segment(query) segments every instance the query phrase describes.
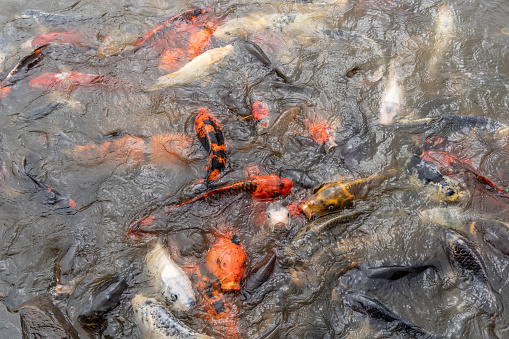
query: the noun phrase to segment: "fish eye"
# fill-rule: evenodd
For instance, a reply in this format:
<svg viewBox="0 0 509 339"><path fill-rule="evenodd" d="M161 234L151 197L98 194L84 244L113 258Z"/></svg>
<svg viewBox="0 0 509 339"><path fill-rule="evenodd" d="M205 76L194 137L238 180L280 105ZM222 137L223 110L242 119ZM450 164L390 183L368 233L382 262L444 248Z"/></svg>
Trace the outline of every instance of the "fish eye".
<svg viewBox="0 0 509 339"><path fill-rule="evenodd" d="M176 302L178 299L178 295L173 293L170 295L170 299L172 302Z"/></svg>
<svg viewBox="0 0 509 339"><path fill-rule="evenodd" d="M329 210L333 210L335 207L335 206L331 204L327 206L328 211Z"/></svg>
<svg viewBox="0 0 509 339"><path fill-rule="evenodd" d="M267 216L267 218L270 218L270 213L268 213Z"/></svg>
<svg viewBox="0 0 509 339"><path fill-rule="evenodd" d="M290 213L288 211L287 213L287 217L290 217Z"/></svg>
<svg viewBox="0 0 509 339"><path fill-rule="evenodd" d="M455 191L453 189L449 188L446 190L446 196L449 197L455 194Z"/></svg>

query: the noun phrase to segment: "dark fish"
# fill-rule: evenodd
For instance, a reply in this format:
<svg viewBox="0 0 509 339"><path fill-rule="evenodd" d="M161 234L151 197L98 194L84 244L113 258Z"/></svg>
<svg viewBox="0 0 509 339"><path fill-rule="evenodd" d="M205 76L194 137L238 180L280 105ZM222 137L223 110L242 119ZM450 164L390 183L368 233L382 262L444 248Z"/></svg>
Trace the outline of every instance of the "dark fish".
<svg viewBox="0 0 509 339"><path fill-rule="evenodd" d="M46 204L51 206L57 211L68 214L72 214L76 213L78 209L76 203L69 197L62 194L56 190L45 184L39 180L33 175L29 171L27 167L26 158L23 163L23 172L35 185L35 192L34 196L36 199L41 201L41 203Z"/></svg>
<svg viewBox="0 0 509 339"><path fill-rule="evenodd" d="M496 311L496 299L488 278L487 271L483 261L479 254L469 242L454 231L450 230L444 230L444 238L447 254L452 265L456 270L457 274L465 276L470 280L472 288L475 292L475 296L485 309L491 313Z"/></svg>
<svg viewBox="0 0 509 339"><path fill-rule="evenodd" d="M17 308L20 315L23 338L26 339L53 338L80 339L78 333L62 313L53 303L51 297L47 294L43 294L23 304Z"/></svg>
<svg viewBox="0 0 509 339"><path fill-rule="evenodd" d="M73 235L68 240L64 246L60 251L57 260L58 264L57 269L57 278L56 293L72 294L77 285L84 277L88 268L88 262L84 256L86 247L84 240L77 236Z"/></svg>
<svg viewBox="0 0 509 339"><path fill-rule="evenodd" d="M276 261L276 254L274 250L271 250L253 269L249 272L248 276L242 284L241 292L241 296L242 300L246 300L264 283L269 279L273 272L275 267Z"/></svg>
<svg viewBox="0 0 509 339"><path fill-rule="evenodd" d="M264 66L269 68L279 76L284 82L289 83L290 83L289 79L276 67L273 64L263 50L259 45L251 41L245 40L245 47L247 51L258 59Z"/></svg>
<svg viewBox="0 0 509 339"><path fill-rule="evenodd" d="M100 325L105 321L105 316L119 305L124 291L126 290L128 286L124 277L116 276L106 281L100 285L94 294L89 300L86 309L86 311L79 315L77 319L85 326L92 327Z"/></svg>
<svg viewBox="0 0 509 339"><path fill-rule="evenodd" d="M509 257L509 234L508 229L506 225L500 222L492 220L488 220L480 219L482 220L477 220L471 223L470 228L471 232L479 231L483 236L485 241L491 244L494 248L498 250L505 255ZM472 225L476 229L472 231Z"/></svg>
<svg viewBox="0 0 509 339"><path fill-rule="evenodd" d="M430 268L434 267L431 265L401 266L395 265L393 266L387 266L371 267L367 268L368 273L368 277L377 279L396 280L400 279L404 277L408 277L416 275L425 271Z"/></svg>
<svg viewBox="0 0 509 339"><path fill-rule="evenodd" d="M379 300L356 291L348 291L343 294L344 304L353 310L353 311L361 313L376 321L382 322L393 332L403 332L414 338L431 338L433 336L422 329L403 320L400 316L396 314L380 302Z"/></svg>
<svg viewBox="0 0 509 339"><path fill-rule="evenodd" d="M287 168L281 170L280 175L284 177L289 178L293 183L298 185L303 188L310 189L318 186L319 182L311 177L307 172L301 170L295 169Z"/></svg>
<svg viewBox="0 0 509 339"><path fill-rule="evenodd" d="M423 133L427 136L432 135L442 135L446 136L453 133L460 132L467 133L474 130L490 135L502 135L506 134L509 127L493 119L487 117L468 115L447 115L445 116L435 117L412 120L399 120L396 125L414 133Z"/></svg>
<svg viewBox="0 0 509 339"><path fill-rule="evenodd" d="M348 214L335 213L326 215L315 220L299 230L292 240L278 253L278 258L280 263L285 266L293 266L305 263L313 256L313 254L322 249L319 239L330 237L330 231L338 226L342 226L342 231L346 230L347 225L360 217L364 213L360 212L356 212Z"/></svg>

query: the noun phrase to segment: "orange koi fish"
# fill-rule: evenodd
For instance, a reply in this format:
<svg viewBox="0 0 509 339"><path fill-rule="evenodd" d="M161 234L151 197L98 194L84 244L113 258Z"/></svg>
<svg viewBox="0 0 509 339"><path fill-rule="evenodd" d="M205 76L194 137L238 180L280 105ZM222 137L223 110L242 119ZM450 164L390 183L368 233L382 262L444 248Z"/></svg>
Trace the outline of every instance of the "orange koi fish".
<svg viewBox="0 0 509 339"><path fill-rule="evenodd" d="M57 32L51 33L41 34L37 36L32 40L31 45L34 48L38 48L49 43L70 43L77 44L82 43L85 39L82 33L75 31L67 31L63 32Z"/></svg>
<svg viewBox="0 0 509 339"><path fill-rule="evenodd" d="M334 134L330 126L326 120L320 118L314 117L316 118L309 118L303 119L308 129L310 135L313 140L319 144L324 146L327 151L328 152L335 148L336 146Z"/></svg>
<svg viewBox="0 0 509 339"><path fill-rule="evenodd" d="M70 92L79 87L95 87L110 91L132 89L132 84L126 81L107 77L103 75L89 74L73 72L64 72L62 73L45 73L30 81L29 86L36 89L64 92Z"/></svg>
<svg viewBox="0 0 509 339"><path fill-rule="evenodd" d="M205 318L212 329L228 338L236 339L240 337L239 319L240 311L237 300L234 299L234 295L230 293L222 291L219 283L215 277L210 276L210 272L205 269L203 271L194 264L189 268L193 271L189 273L194 285L199 293L198 304L198 312L203 313L203 318Z"/></svg>
<svg viewBox="0 0 509 339"><path fill-rule="evenodd" d="M207 152L209 153L207 161L207 176L205 180L209 181L217 179L224 170L225 169L226 159L225 146L222 126L215 116L206 108L202 107L198 109L198 114L195 120L195 130L199 140Z"/></svg>
<svg viewBox="0 0 509 339"><path fill-rule="evenodd" d="M219 238L209 249L207 253L206 262L207 267L211 274L215 276L219 281L222 289L226 291L235 290L240 290L240 281L242 278L246 269L247 261L247 257L239 238L237 234L231 232L227 233L218 233Z"/></svg>
<svg viewBox="0 0 509 339"><path fill-rule="evenodd" d="M174 71L182 64L187 60L187 54L185 50L181 48L176 48L174 49L165 50L161 53L161 57L159 63L159 68L168 71Z"/></svg>
<svg viewBox="0 0 509 339"><path fill-rule="evenodd" d="M268 121L269 111L265 103L259 100L256 100L252 103L251 108L251 114L253 117L257 122L260 127L260 129L264 129L268 127Z"/></svg>
<svg viewBox="0 0 509 339"><path fill-rule="evenodd" d="M141 138L128 135L112 140L106 141L101 144L76 145L72 151L73 156L80 165L87 166L94 166L103 163L107 163L115 165L124 164L130 164L138 166L149 163L158 168L165 168L174 163L176 159L183 161L185 160L187 149L192 145L192 138L182 134L176 134L164 133L152 136L148 142Z"/></svg>
<svg viewBox="0 0 509 339"><path fill-rule="evenodd" d="M478 182L489 187L499 193L503 197L509 199L509 193L496 185L493 181L482 174L478 171L470 164L457 158L457 157L445 152L428 151L421 154L421 160L432 163L445 175L451 175L460 172L460 171L473 173Z"/></svg>
<svg viewBox="0 0 509 339"><path fill-rule="evenodd" d="M188 58L193 58L197 56L202 53L208 45L210 41L211 36L215 31L217 27L214 23L210 22L201 27L200 30L192 34L189 39L188 48L187 55L188 53Z"/></svg>
<svg viewBox="0 0 509 339"><path fill-rule="evenodd" d="M179 38L179 33L191 29L196 29L197 23L202 22L205 16L209 11L208 9L197 7L199 8L190 9L176 15L169 19L162 22L139 38L134 44L135 47L143 48L144 47L155 47L159 46L163 47L167 46L170 40Z"/></svg>
<svg viewBox="0 0 509 339"><path fill-rule="evenodd" d="M209 191L178 205L174 205L167 207L160 213L152 215L136 221L131 224L128 231L129 237L136 238L146 232L151 232L150 227L154 225L157 221L164 220L165 215L177 210L178 208L210 197L220 201L221 198L234 196L238 194L245 193L249 194L252 198L264 201L274 200L289 193L293 189L293 184L291 180L286 178L282 178L274 174L268 175L261 175L245 179L226 186L220 187Z"/></svg>

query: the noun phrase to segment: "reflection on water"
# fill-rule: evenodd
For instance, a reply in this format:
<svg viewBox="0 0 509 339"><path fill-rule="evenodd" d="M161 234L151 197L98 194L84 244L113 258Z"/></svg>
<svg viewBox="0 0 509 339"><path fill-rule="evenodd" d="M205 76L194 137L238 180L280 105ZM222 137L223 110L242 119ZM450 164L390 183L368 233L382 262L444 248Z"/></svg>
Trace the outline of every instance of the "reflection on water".
<svg viewBox="0 0 509 339"><path fill-rule="evenodd" d="M57 307L70 320L80 337L144 337L134 317L132 299L139 294L163 302L156 313L179 328L216 337L269 338L392 337L502 338L508 335L508 195L507 171L509 86L508 5L504 2L349 0L186 3L149 0L141 2L2 2L0 45L0 208L3 243L0 253L0 296L8 310L0 311L7 321L3 335L19 335L20 325L10 313L24 303L23 316L33 328L47 316L34 311L43 299ZM179 294L153 288L155 276L144 260L154 240L129 236L128 227L139 220L140 229L161 240L176 269L160 270L164 280L190 279L197 300L184 309L170 308ZM210 257L244 277L234 289L223 289ZM257 178L269 174L291 179L294 187L288 195L270 189ZM200 107L207 107L214 116L195 129L195 118ZM384 178L365 187L354 187L355 181L384 173ZM338 182L341 192L331 193L319 185ZM169 208L202 194L212 194L175 209ZM174 17L192 8L201 8L185 20ZM147 301L137 313L152 314ZM211 53L228 45L227 56ZM337 211L314 221L307 218ZM274 209L271 199L287 207ZM276 210L285 222L274 222ZM157 25L170 17L166 28ZM181 68L181 73L160 78ZM281 212L290 214L289 225ZM40 47L50 38L54 43Z"/></svg>

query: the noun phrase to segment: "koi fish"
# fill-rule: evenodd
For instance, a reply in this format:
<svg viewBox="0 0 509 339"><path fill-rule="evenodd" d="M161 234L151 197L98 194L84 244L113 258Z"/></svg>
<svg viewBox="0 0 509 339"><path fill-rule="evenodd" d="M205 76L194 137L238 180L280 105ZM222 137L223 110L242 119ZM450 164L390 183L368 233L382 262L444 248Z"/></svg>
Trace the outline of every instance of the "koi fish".
<svg viewBox="0 0 509 339"><path fill-rule="evenodd" d="M487 307L489 313L496 311L495 296L489 281L486 268L479 253L467 241L454 231L450 230L444 230L444 244L451 263L458 273L465 276L470 280L475 296L482 305Z"/></svg>
<svg viewBox="0 0 509 339"><path fill-rule="evenodd" d="M201 80L207 83L212 74L216 71L213 66L218 66L227 60L234 50L233 45L228 45L226 46L209 50L191 60L178 71L158 78L156 82L148 91L153 91L179 85L183 85Z"/></svg>
<svg viewBox="0 0 509 339"><path fill-rule="evenodd" d="M181 48L176 48L170 49L162 51L158 67L163 70L169 71L173 71L185 60L187 60L187 54L185 50Z"/></svg>
<svg viewBox="0 0 509 339"><path fill-rule="evenodd" d="M403 92L401 88L398 83L399 82L396 75L395 67L393 63L391 63L385 89L381 99L379 112L380 116L380 124L385 125L392 125L395 121L395 119L398 115L400 108L401 102L403 98Z"/></svg>
<svg viewBox="0 0 509 339"><path fill-rule="evenodd" d="M257 129L260 131L268 127L268 120L269 112L267 107L264 102L263 102L259 100L256 100L252 103L251 108L251 113L252 117L256 120L259 127Z"/></svg>
<svg viewBox="0 0 509 339"><path fill-rule="evenodd" d="M246 179L226 186L220 187L204 193L178 205L173 205L165 208L161 213L152 215L134 222L130 225L128 233L132 236L137 236L148 231L151 225L160 220L164 220L164 216L172 212L185 205L189 205L198 201L204 200L210 197L216 200L237 195L243 193L249 194L251 198L264 201L274 200L289 193L293 187L292 181L286 178L281 178L274 174L261 175Z"/></svg>
<svg viewBox="0 0 509 339"><path fill-rule="evenodd" d="M419 180L419 189L423 184L430 199L436 202L445 201L452 203L465 202L469 200L470 194L468 190L460 185L457 181L443 175L436 167L429 163L421 160L418 156L414 155L408 162L406 168L408 173Z"/></svg>
<svg viewBox="0 0 509 339"><path fill-rule="evenodd" d="M72 44L67 44L55 45L50 43L36 49L30 54L17 63L14 67L0 83L0 99L6 96L9 92L12 86L21 80L25 79L30 73L30 71L37 67L45 57L57 51L62 53L61 49L65 49L71 47L74 51L66 51L70 54L75 55L86 55L86 52L95 49L90 46L79 46Z"/></svg>
<svg viewBox="0 0 509 339"><path fill-rule="evenodd" d="M437 17L435 29L435 36L433 50L428 67L428 73L432 76L434 75L438 66L441 62L445 53L449 47L454 34L455 25L455 21L454 14L450 7L446 5L442 5L439 9L437 13Z"/></svg>
<svg viewBox="0 0 509 339"><path fill-rule="evenodd" d="M390 328L392 332L403 332L409 335L413 338L430 338L432 335L420 328L405 321L400 317L376 299L356 291L348 291L343 294L344 304L354 311L365 315L377 321L380 321Z"/></svg>
<svg viewBox="0 0 509 339"><path fill-rule="evenodd" d="M189 39L188 46L188 50L187 52L188 58L193 58L203 53L204 49L206 48L210 41L211 35L213 34L217 27L214 23L210 22L202 26L199 31L192 34Z"/></svg>
<svg viewBox="0 0 509 339"><path fill-rule="evenodd" d="M308 129L310 135L312 139L320 145L323 145L327 152L331 151L333 149L337 146L333 132L328 122L324 119L317 117L312 118L308 118L304 119L304 123L305 123Z"/></svg>
<svg viewBox="0 0 509 339"><path fill-rule="evenodd" d="M207 9L198 7L199 8L190 9L176 15L169 19L162 22L141 36L133 45L134 46L140 48L150 47L153 48L158 46L166 46L170 40L178 38L180 32L184 31L196 25L197 22L202 22L206 17L209 12Z"/></svg>
<svg viewBox="0 0 509 339"><path fill-rule="evenodd" d="M460 171L468 172L474 175L478 182L492 189L498 193L502 197L509 199L509 193L503 189L499 187L490 179L485 176L479 172L469 164L467 162L463 161L448 153L444 152L427 151L421 154L421 159L437 166L441 172L447 175L451 175Z"/></svg>
<svg viewBox="0 0 509 339"><path fill-rule="evenodd" d="M281 264L285 266L291 266L300 265L306 263L313 254L322 248L322 246L318 240L330 236L330 231L340 226L344 229L340 230L345 231L348 224L358 219L362 215L361 211L348 214L334 213L326 215L315 220L299 230L292 240L286 245L278 255L278 258Z"/></svg>
<svg viewBox="0 0 509 339"><path fill-rule="evenodd" d="M100 144L77 145L70 151L63 153L68 153L73 156L78 163L83 166L95 166L104 163L115 165L125 164L139 166L146 164L150 164L158 168L167 168L177 160L184 161L188 158L187 152L192 143L192 139L185 135L177 133L173 134L167 133L162 134L154 135L147 141L141 138L129 135L124 136L110 141L106 141Z"/></svg>
<svg viewBox="0 0 509 339"><path fill-rule="evenodd" d="M225 146L223 132L223 128L218 119L206 108L202 107L198 109L198 114L195 120L195 131L202 145L209 154L207 160L207 175L205 179L207 181L211 181L216 179L221 175L225 168L226 164L226 159Z"/></svg>
<svg viewBox="0 0 509 339"><path fill-rule="evenodd" d="M182 322L173 316L163 305L152 298L148 298L138 294L133 298L131 302L133 309L135 318L138 325L144 336L151 338L190 338L213 339L212 337L198 333L188 327Z"/></svg>
<svg viewBox="0 0 509 339"><path fill-rule="evenodd" d="M272 231L279 229L286 229L290 221L290 214L287 208L279 203L273 203L267 207L266 211L266 215L267 219L265 223L265 227Z"/></svg>
<svg viewBox="0 0 509 339"><path fill-rule="evenodd" d="M27 167L26 160L23 163L23 171L26 176L35 184L37 192L35 193L38 198L42 197L43 203L53 206L55 210L69 214L73 214L77 212L78 208L75 202L69 197L62 194L39 180L34 176L28 172Z"/></svg>
<svg viewBox="0 0 509 339"><path fill-rule="evenodd" d="M277 258L274 248L267 253L267 255L258 263L253 268L249 273L248 271L247 277L242 285L241 296L241 300L247 300L250 296L254 294L259 287L269 279L273 272L276 264Z"/></svg>
<svg viewBox="0 0 509 339"><path fill-rule="evenodd" d="M449 207L447 208L437 208L425 210L420 212L421 220L432 222L439 225L449 227L461 232L477 238L478 234L482 237L482 241L489 243L492 247L500 252L504 255L509 256L509 226L505 223L496 220L492 220L476 215L467 213L461 208Z"/></svg>
<svg viewBox="0 0 509 339"><path fill-rule="evenodd" d="M133 85L125 80L110 78L103 75L89 74L73 72L65 72L61 73L45 73L28 82L31 88L49 91L56 91L68 93L78 88L93 87L108 91L128 90L132 89Z"/></svg>
<svg viewBox="0 0 509 339"><path fill-rule="evenodd" d="M68 295L72 294L78 284L84 277L88 268L84 264L89 262L86 260L85 253L86 245L82 239L74 236L71 236L59 253L57 261L58 262L56 279L57 277L57 282L55 290L57 293L68 294Z"/></svg>
<svg viewBox="0 0 509 339"><path fill-rule="evenodd" d="M97 57L107 57L123 51L126 47L131 45L137 40L138 36L131 33L124 33L120 31L110 34L106 35L100 43L97 49Z"/></svg>
<svg viewBox="0 0 509 339"><path fill-rule="evenodd" d="M49 43L68 43L77 44L82 43L85 39L81 32L77 31L67 31L63 32L58 32L41 34L35 37L31 42L32 48L38 48Z"/></svg>
<svg viewBox="0 0 509 339"><path fill-rule="evenodd" d="M42 294L16 308L20 316L22 326L22 337L27 338L60 338L79 339L80 337L76 330L60 310L52 301L52 297L48 294Z"/></svg>
<svg viewBox="0 0 509 339"><path fill-rule="evenodd" d="M124 277L117 276L108 280L101 284L90 298L88 302L86 310L77 317L78 321L84 326L93 327L100 325L105 321L104 316L109 312L116 308L120 303L122 295L128 286Z"/></svg>
<svg viewBox="0 0 509 339"><path fill-rule="evenodd" d="M329 183L325 183L315 189L315 192L301 207L303 211L309 219L316 215L322 215L353 206L356 199L366 195L365 191L374 185L378 185L387 178L387 175L377 174L369 177L350 181L340 181Z"/></svg>
<svg viewBox="0 0 509 339"><path fill-rule="evenodd" d="M240 289L240 281L243 277L247 263L247 257L239 238L236 234L224 233L220 233L219 238L209 249L207 253L206 262L207 267L210 273L214 275L219 281L223 290L228 291Z"/></svg>
<svg viewBox="0 0 509 339"><path fill-rule="evenodd" d="M173 310L186 311L195 306L196 300L190 279L182 269L174 263L167 251L159 241L157 241L146 256L146 261L149 273L157 288L163 297L165 301Z"/></svg>
<svg viewBox="0 0 509 339"><path fill-rule="evenodd" d="M211 277L209 272L205 269L206 273L192 263L190 268L192 272L191 276L195 287L199 294L202 298L198 299L198 313L202 310L206 312L203 316L214 331L228 338L237 339L240 337L239 322L239 309L238 302L231 293L222 291L219 282L215 277Z"/></svg>

